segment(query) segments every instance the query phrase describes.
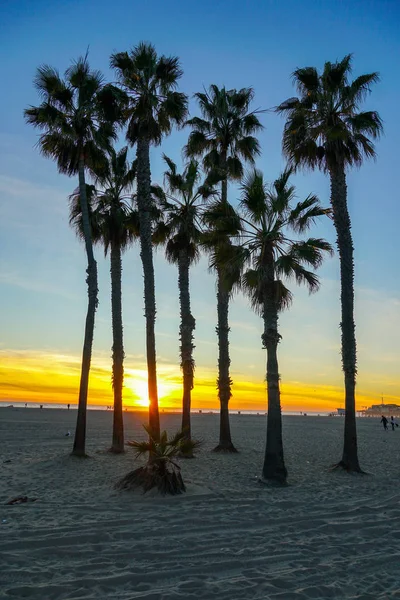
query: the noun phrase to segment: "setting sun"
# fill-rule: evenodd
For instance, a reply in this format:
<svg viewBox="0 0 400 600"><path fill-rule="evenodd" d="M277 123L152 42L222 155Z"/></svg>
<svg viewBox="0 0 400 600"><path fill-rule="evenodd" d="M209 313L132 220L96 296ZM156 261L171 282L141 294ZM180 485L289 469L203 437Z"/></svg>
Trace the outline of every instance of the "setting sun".
<svg viewBox="0 0 400 600"><path fill-rule="evenodd" d="M142 407L149 407L148 390L148 385L147 381L143 380L137 380L129 382L129 387L133 393L136 397L135 402L136 405Z"/></svg>
<svg viewBox="0 0 400 600"><path fill-rule="evenodd" d="M138 407L145 408L149 407L148 388L147 375L144 371L141 373L133 372L125 378L125 387L130 390L131 390L133 398L133 404ZM174 383L160 381L160 377L158 380L158 398L161 405L164 398L170 400L171 395L176 396L177 391L179 394L180 386ZM168 400L167 407L170 403Z"/></svg>

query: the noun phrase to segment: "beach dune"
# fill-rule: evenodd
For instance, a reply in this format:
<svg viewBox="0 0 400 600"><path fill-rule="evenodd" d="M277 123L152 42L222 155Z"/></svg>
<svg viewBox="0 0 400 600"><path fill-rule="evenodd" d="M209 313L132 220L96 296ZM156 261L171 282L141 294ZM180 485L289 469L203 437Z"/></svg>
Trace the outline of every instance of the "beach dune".
<svg viewBox="0 0 400 600"><path fill-rule="evenodd" d="M91 410L88 415L88 460L69 457L72 441L64 433L75 430L75 410L0 409L1 468L0 479L0 565L0 598L43 600L134 600L226 600L273 599L290 600L338 598L375 599L400 598L400 430L384 432L378 419L358 419L360 462L372 476L352 476L342 472L328 472L327 467L340 458L343 428L342 418L283 416L285 456L289 473L289 485L283 488L262 486L256 481L261 472L265 437L265 416L232 415L232 435L240 455L223 455L210 452L218 438L218 416L205 414L193 416L193 435L205 441L196 459L181 462L188 493L181 496L162 498L154 494L145 495L114 491L113 483L134 466L132 451L118 457L107 452L111 439L112 413ZM145 437L140 423L145 414L125 413L126 440ZM162 415L162 426L173 432L179 427L180 415ZM10 506L4 503L18 495L38 498L36 502Z"/></svg>

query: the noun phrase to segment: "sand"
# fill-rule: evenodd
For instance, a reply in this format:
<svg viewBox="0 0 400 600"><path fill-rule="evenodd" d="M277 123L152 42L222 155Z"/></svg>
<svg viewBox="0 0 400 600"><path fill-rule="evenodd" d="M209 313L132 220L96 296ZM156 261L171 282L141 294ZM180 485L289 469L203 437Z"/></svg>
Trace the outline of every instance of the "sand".
<svg viewBox="0 0 400 600"><path fill-rule="evenodd" d="M91 411L88 416L88 450L92 458L81 460L68 457L72 439L64 436L69 428L73 433L76 411L14 409L0 409L0 598L43 600L126 600L140 599L153 600L348 599L377 599L400 598L400 430L384 432L377 419L358 419L361 465L372 474L367 477L327 472L327 466L340 457L343 422L341 418L284 416L285 451L290 483L286 488L262 487L255 480L261 471L266 419L262 416L232 415L232 434L240 455L216 455L210 452L217 439L218 416L194 415L193 434L205 441L197 459L182 461L183 477L188 483L188 494L166 499L113 491L115 480L132 468L132 452L117 457L106 452L111 436L112 413ZM125 413L127 440L142 436L139 415ZM20 494L38 498L37 502L15 506L3 505L9 499ZM163 425L173 432L179 425L178 415L163 416Z"/></svg>

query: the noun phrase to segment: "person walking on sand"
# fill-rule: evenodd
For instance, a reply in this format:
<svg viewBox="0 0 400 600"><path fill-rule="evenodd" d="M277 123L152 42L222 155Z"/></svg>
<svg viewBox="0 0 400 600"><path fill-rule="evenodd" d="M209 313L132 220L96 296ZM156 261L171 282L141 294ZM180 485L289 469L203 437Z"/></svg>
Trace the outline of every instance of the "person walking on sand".
<svg viewBox="0 0 400 600"><path fill-rule="evenodd" d="M388 430L388 420L383 414L380 422L383 424L384 430Z"/></svg>
<svg viewBox="0 0 400 600"><path fill-rule="evenodd" d="M391 416L390 420L391 428L392 426L392 431L394 431L395 430L395 426L399 427L398 426L398 425L395 420L393 416Z"/></svg>

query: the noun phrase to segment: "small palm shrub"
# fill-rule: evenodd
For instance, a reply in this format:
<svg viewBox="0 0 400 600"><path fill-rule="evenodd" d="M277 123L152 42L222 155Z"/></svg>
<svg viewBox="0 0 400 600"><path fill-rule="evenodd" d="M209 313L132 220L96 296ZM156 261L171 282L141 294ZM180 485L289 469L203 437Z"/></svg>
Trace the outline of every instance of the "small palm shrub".
<svg viewBox="0 0 400 600"><path fill-rule="evenodd" d="M160 493L164 495L168 494L173 495L185 492L186 488L182 478L180 466L173 460L179 457L192 456L194 450L200 446L200 442L187 438L185 430L178 431L170 440L166 431L162 432L159 441L150 427L151 426L143 425L149 437L147 441L128 441L127 444L135 450L136 458L148 454L148 459L145 465L130 472L115 484L115 489L128 490L142 488L144 493L156 487Z"/></svg>

